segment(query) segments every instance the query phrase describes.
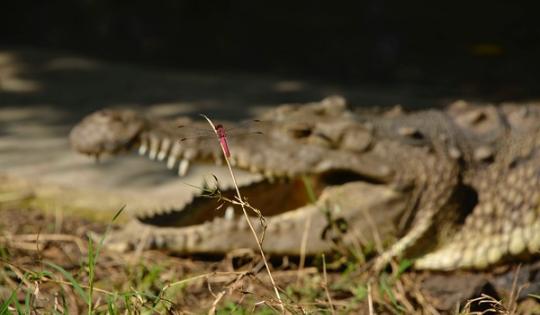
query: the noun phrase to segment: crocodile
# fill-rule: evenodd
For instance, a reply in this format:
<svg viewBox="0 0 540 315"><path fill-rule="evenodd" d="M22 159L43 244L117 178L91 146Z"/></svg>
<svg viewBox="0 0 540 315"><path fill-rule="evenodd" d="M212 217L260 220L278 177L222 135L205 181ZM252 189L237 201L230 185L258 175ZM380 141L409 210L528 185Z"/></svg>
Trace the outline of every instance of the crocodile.
<svg viewBox="0 0 540 315"><path fill-rule="evenodd" d="M517 258L530 258L540 250L540 106L533 105L503 104L499 106L456 103L443 110L431 110L406 113L399 109L376 113L351 111L342 97L330 97L315 103L282 105L258 117L264 123L256 126L261 135L250 135L250 127L243 127L246 135L229 139L231 150L230 161L235 170L243 170L258 175L240 188L249 204L260 210L266 218L266 224L254 216L251 220L257 231L266 231L263 247L270 254L286 255L313 254L334 250L337 241L349 247L375 244L381 253L375 260L375 265L381 267L394 257L413 257L414 268L436 270L483 269ZM218 202L202 192L172 209L163 207L164 200L155 200L155 207L131 212L134 218L125 228L111 236L110 244L122 249L138 245L168 249L180 253L225 253L238 248L256 248L256 243L238 207L218 207ZM166 161L167 167L178 168L179 175L184 175L193 163L222 163L221 146L201 146L196 140L178 141L182 136L179 124L200 128L209 128L206 123L185 118L170 121L153 119L129 110L102 110L88 116L71 130L70 143L77 152L98 158L137 150L155 160ZM220 186L218 192L225 197L234 200L234 188Z"/></svg>

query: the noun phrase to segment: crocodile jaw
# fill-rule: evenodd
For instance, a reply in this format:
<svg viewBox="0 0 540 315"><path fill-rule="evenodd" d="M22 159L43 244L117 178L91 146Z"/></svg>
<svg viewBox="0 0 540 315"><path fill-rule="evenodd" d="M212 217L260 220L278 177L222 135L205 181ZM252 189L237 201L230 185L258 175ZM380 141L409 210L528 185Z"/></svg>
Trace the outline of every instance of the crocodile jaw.
<svg viewBox="0 0 540 315"><path fill-rule="evenodd" d="M263 247L267 253L282 255L314 254L331 250L334 244L331 239L336 231L329 230L328 212L335 220L344 220L348 227L347 233L343 235L344 244L357 244L368 245L395 232L393 223L403 213L407 202L403 195L385 186L359 182L355 182L339 186L327 188L316 203L306 205L297 209L267 217ZM108 239L108 244L119 251L138 246L142 243L144 247L165 248L176 253L192 253L221 254L240 248L257 249L257 244L245 218L237 215L234 219L216 216L212 220L202 223L179 227L167 226L160 226L143 221L135 221ZM255 217L249 217L259 237L263 230L260 220Z"/></svg>

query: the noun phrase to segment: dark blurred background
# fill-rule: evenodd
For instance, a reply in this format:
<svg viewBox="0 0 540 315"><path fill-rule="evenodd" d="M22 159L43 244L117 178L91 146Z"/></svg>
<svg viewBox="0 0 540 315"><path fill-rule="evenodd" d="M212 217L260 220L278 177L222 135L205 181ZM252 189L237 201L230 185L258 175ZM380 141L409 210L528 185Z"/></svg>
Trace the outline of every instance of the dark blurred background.
<svg viewBox="0 0 540 315"><path fill-rule="evenodd" d="M19 0L3 2L0 12L0 43L6 46L60 49L102 59L149 65L172 69L236 71L246 73L294 76L345 85L366 84L381 86L405 85L440 91L451 97L474 97L493 101L534 98L538 96L537 77L540 72L540 27L537 10L518 1L473 1L467 2L445 1L418 2L373 0L360 1L292 1L202 0L163 0L159 1L121 0Z"/></svg>
<svg viewBox="0 0 540 315"><path fill-rule="evenodd" d="M343 94L354 107L388 107L400 103L405 109L443 106L457 99L486 102L540 100L538 81L540 70L540 37L539 9L518 1L397 1L375 0L333 1L163 0L155 1L119 0L3 0L0 9L0 170L8 169L27 178L101 189L113 186L106 177L120 184L122 190L128 182L138 187L139 180L150 182L166 173L165 167L143 161L126 163L122 160L99 169L71 151L68 141L68 132L86 114L105 107L128 107L159 117L197 116L204 113L215 119L237 120L259 113L280 103L317 101L331 94ZM114 176L102 176L111 169L115 169Z"/></svg>

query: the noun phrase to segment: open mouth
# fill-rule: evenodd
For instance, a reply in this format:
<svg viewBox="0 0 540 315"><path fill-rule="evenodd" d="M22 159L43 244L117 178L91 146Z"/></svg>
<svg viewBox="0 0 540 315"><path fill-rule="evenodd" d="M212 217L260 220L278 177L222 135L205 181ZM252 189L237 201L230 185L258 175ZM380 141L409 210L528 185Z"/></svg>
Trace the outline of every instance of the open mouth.
<svg viewBox="0 0 540 315"><path fill-rule="evenodd" d="M378 180L366 177L348 170L330 170L319 174L308 174L291 177L270 178L266 177L246 185L238 187L243 199L252 207L256 209L266 217L271 217L295 210L316 202L319 197L327 188L353 182L360 181L372 184L382 184ZM200 193L181 209L149 217L139 218L140 221L156 226L167 227L185 227L198 225L213 221L219 217L231 221L243 220L242 206L229 202L237 199L236 191L234 187L223 189L210 188L206 189L201 187ZM248 210L249 215L256 216L255 212Z"/></svg>

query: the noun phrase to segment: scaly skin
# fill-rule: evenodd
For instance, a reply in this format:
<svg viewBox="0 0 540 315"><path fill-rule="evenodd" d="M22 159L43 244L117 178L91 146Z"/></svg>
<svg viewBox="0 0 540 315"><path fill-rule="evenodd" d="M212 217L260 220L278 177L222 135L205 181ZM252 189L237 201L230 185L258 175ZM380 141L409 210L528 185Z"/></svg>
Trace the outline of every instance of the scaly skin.
<svg viewBox="0 0 540 315"><path fill-rule="evenodd" d="M431 111L408 114L391 112L381 115L359 115L347 110L343 99L335 97L304 106L283 105L263 115L262 135L230 139L232 161L236 167L261 174L265 179L240 188L248 195L250 203L261 209L268 218L268 228L264 245L265 251L278 254L300 254L304 235L308 240L306 250L308 254L330 250L333 242L320 236L330 226L325 211L346 222L348 228L342 239L347 244L368 243L392 235L402 236L374 262L379 268L396 256L404 255L416 258L415 268L423 269L485 268L510 257L521 257L536 252L540 246L540 223L538 190L540 174L538 107L530 106L525 112L512 104L499 108L456 103L445 112ZM154 159L166 160L170 169L178 163L179 174L187 172L189 163L220 159L220 147L199 146L195 141L177 142L182 136L175 123L143 118L132 112L101 111L88 117L73 129L70 137L73 147L80 152L91 155L112 154L137 148ZM165 214L158 208L148 210L143 217L115 236L115 241L123 246L142 238L151 246L163 247L182 253L222 253L241 247L255 248L255 242L237 211L234 219L219 218L213 202L201 197L194 197L191 203L178 206L180 210ZM313 205L305 195L301 176L311 179L318 199ZM181 123L205 128L204 124L185 120ZM286 183L273 183L276 179L287 178ZM231 196L231 192L225 188L224 194Z"/></svg>
<svg viewBox="0 0 540 315"><path fill-rule="evenodd" d="M468 171L465 182L474 188L478 196L478 203L457 232L449 237L449 241L442 244L435 250L416 261L416 267L427 269L450 269L458 263L460 267L471 268L484 268L512 257L525 256L538 253L540 249L540 124L537 124L540 112L536 110L529 112L510 107L503 108L508 118L506 136L497 141L498 149L493 163L484 168L478 168Z"/></svg>

